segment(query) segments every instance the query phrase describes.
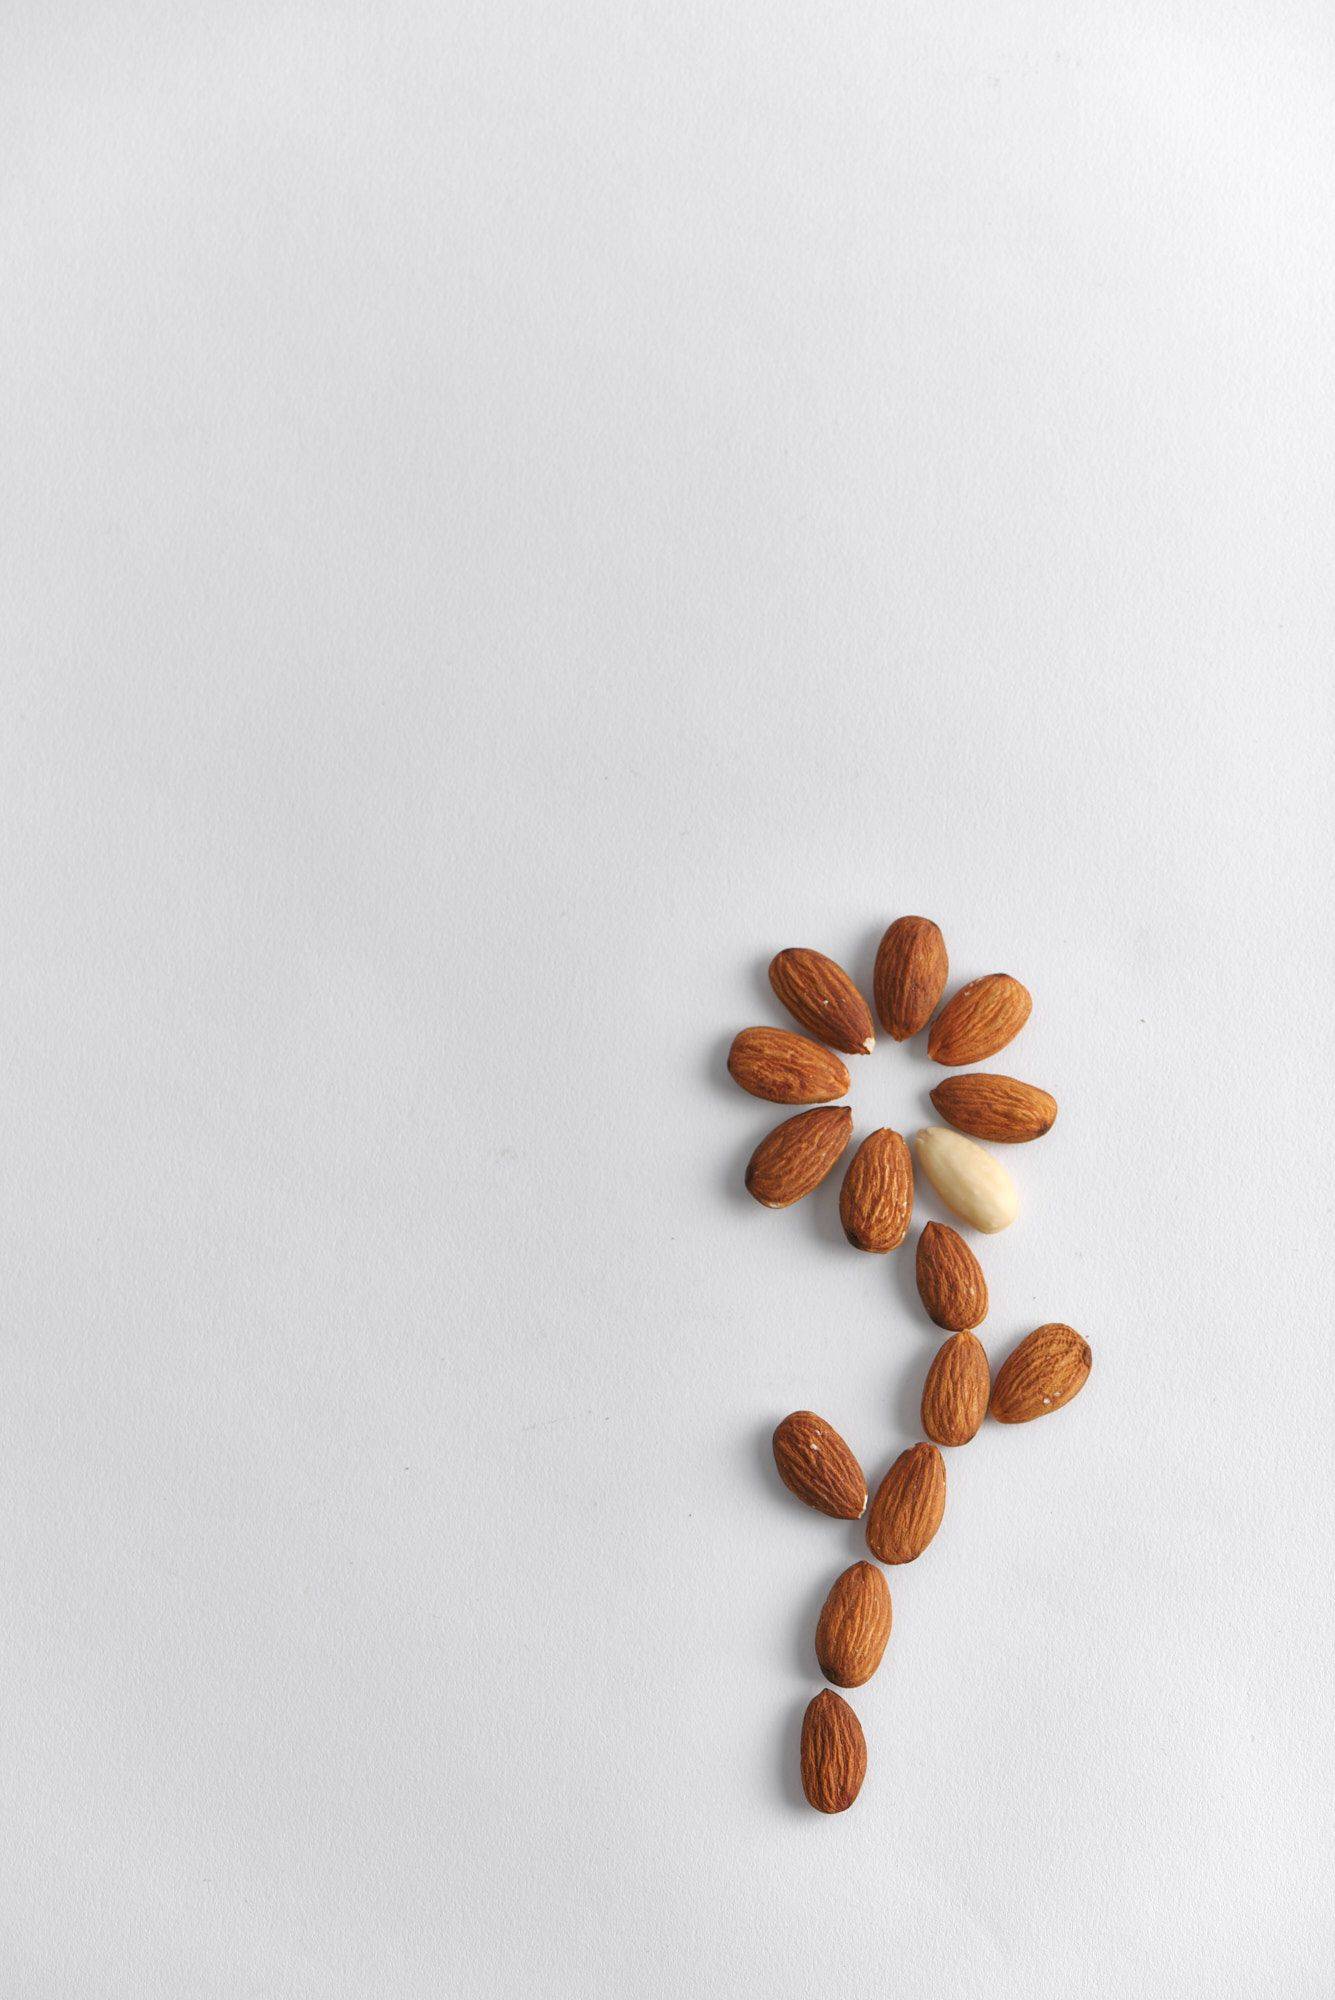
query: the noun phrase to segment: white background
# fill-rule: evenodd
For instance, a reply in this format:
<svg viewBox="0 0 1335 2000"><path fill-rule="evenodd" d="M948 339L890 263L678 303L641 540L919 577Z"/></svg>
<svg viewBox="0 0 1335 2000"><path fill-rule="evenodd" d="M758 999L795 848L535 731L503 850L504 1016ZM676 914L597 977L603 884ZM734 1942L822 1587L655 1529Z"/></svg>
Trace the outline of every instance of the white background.
<svg viewBox="0 0 1335 2000"><path fill-rule="evenodd" d="M1329 1996L1332 1754L1330 705L1335 29L1326 4L644 4L20 4L1 26L3 706L0 716L0 1987L28 1996L808 1996ZM884 923L918 909L942 922L956 979L1006 968L1033 988L1034 1020L999 1066L1053 1089L1063 1108L1052 1136L1008 1156L1024 1196L1017 1226L984 1244L993 1360L1041 1319L1068 1318L1092 1341L1095 1374L1069 1411L951 1454L946 1522L927 1557L894 1577L895 1630L881 1675L855 1697L871 1750L862 1800L829 1821L802 1804L795 1763L817 1605L860 1535L799 1508L774 1478L767 1437L789 1408L812 1405L845 1431L873 1478L912 1435L931 1351L908 1260L859 1257L838 1236L835 1183L789 1214L763 1213L739 1191L745 1157L778 1114L735 1091L722 1066L734 1030L778 1015L763 970L780 945L825 948L865 982ZM923 1123L931 1066L887 1041L854 1068L857 1127Z"/></svg>

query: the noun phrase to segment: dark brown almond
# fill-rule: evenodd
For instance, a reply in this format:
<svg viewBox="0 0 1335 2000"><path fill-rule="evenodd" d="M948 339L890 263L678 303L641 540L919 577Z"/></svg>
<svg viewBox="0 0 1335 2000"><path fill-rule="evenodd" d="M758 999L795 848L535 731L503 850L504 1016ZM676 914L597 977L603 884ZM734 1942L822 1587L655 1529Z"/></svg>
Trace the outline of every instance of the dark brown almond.
<svg viewBox="0 0 1335 2000"><path fill-rule="evenodd" d="M854 1455L838 1432L812 1411L796 1411L784 1419L776 1429L772 1442L776 1466L783 1483L805 1504L835 1519L859 1520L866 1508L867 1490L864 1474Z"/></svg>
<svg viewBox="0 0 1335 2000"><path fill-rule="evenodd" d="M1063 1323L1048 1323L1035 1330L1012 1351L998 1372L992 1389L991 1408L993 1416L1002 1423L1024 1423L1060 1408L1077 1395L1088 1378L1092 1364L1091 1348L1079 1333Z"/></svg>
<svg viewBox="0 0 1335 2000"><path fill-rule="evenodd" d="M1009 1077L980 1071L946 1078L930 1092L932 1102L947 1122L970 1136L995 1142L1018 1143L1030 1141L1045 1134L1056 1120L1058 1108L1055 1099L1045 1090Z"/></svg>
<svg viewBox="0 0 1335 2000"><path fill-rule="evenodd" d="M785 1030L760 1026L741 1031L734 1039L728 1057L728 1071L742 1088L758 1098L785 1104L815 1104L842 1097L850 1090L849 1072L840 1058L814 1041Z"/></svg>
<svg viewBox="0 0 1335 2000"><path fill-rule="evenodd" d="M988 1288L977 1257L959 1233L946 1224L928 1223L919 1237L916 1255L916 1276L919 1293L927 1313L936 1325L950 1331L971 1330L982 1323L988 1312Z"/></svg>
<svg viewBox="0 0 1335 2000"><path fill-rule="evenodd" d="M940 1445L958 1447L970 1441L977 1434L987 1414L991 1377L985 1349L974 1333L965 1331L955 1333L939 1348L926 1377L922 1401L922 1424L927 1436Z"/></svg>
<svg viewBox="0 0 1335 2000"><path fill-rule="evenodd" d="M928 1056L942 1065L955 1066L975 1063L996 1054L1018 1034L1030 1015L1032 998L1023 984L1006 974L991 974L966 984L952 998L932 1024L928 1045Z"/></svg>
<svg viewBox="0 0 1335 2000"><path fill-rule="evenodd" d="M887 1472L872 1503L867 1522L867 1541L872 1553L883 1562L896 1565L913 1561L929 1546L943 1519L946 1497L945 1464L935 1444L919 1443L904 1451Z"/></svg>
<svg viewBox="0 0 1335 2000"><path fill-rule="evenodd" d="M925 1026L940 999L948 977L948 957L942 933L934 921L917 915L898 918L884 933L875 962L873 985L875 1006L881 1025L897 1043L914 1036Z"/></svg>
<svg viewBox="0 0 1335 2000"><path fill-rule="evenodd" d="M759 1143L746 1170L745 1185L753 1197L767 1208L785 1208L813 1191L832 1169L850 1141L853 1115L847 1107L823 1107L799 1113L776 1127Z"/></svg>
<svg viewBox="0 0 1335 2000"><path fill-rule="evenodd" d="M806 1709L802 1727L800 1756L802 1784L808 1803L823 1813L843 1812L856 1800L865 1778L867 1762L866 1742L860 1722L851 1707L829 1688L816 1695Z"/></svg>
<svg viewBox="0 0 1335 2000"><path fill-rule="evenodd" d="M787 948L776 955L769 968L770 983L778 999L804 1029L835 1049L855 1055L870 1052L874 1046L874 1027L866 1002L847 973L834 961L813 949Z"/></svg>
<svg viewBox="0 0 1335 2000"><path fill-rule="evenodd" d="M857 1150L846 1172L840 1195L840 1217L848 1241L865 1252L884 1253L894 1250L903 1240L910 1223L913 1200L913 1173L910 1149L902 1136L887 1127L871 1133Z"/></svg>
<svg viewBox="0 0 1335 2000"><path fill-rule="evenodd" d="M872 1563L860 1561L844 1571L833 1585L822 1608L815 1635L815 1651L823 1674L836 1686L848 1688L865 1684L879 1668L893 1624L891 1595L883 1573Z"/></svg>

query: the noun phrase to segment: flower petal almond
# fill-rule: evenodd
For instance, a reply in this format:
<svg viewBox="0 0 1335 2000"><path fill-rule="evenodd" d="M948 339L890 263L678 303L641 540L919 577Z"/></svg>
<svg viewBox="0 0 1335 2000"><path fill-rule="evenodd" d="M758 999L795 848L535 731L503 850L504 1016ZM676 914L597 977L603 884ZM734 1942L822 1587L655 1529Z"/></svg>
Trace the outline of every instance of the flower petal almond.
<svg viewBox="0 0 1335 2000"><path fill-rule="evenodd" d="M760 1099L787 1104L816 1104L843 1097L850 1088L849 1072L839 1057L814 1041L785 1030L769 1027L754 1027L741 1031L732 1042L728 1058L728 1071L741 1088Z"/></svg>
<svg viewBox="0 0 1335 2000"><path fill-rule="evenodd" d="M976 1256L958 1232L948 1225L930 1221L919 1236L916 1254L916 1280L923 1307L936 1325L950 1331L973 1330L986 1318L989 1300L986 1279Z"/></svg>
<svg viewBox="0 0 1335 2000"><path fill-rule="evenodd" d="M785 1208L812 1192L832 1169L848 1145L852 1131L852 1113L848 1107L823 1107L799 1113L773 1129L758 1145L746 1169L745 1185L756 1201L769 1208Z"/></svg>
<svg viewBox="0 0 1335 2000"><path fill-rule="evenodd" d="M840 1215L847 1240L857 1248L882 1255L895 1249L902 1242L910 1224L913 1199L913 1173L910 1149L901 1135L887 1127L870 1134L857 1150L847 1170L841 1190Z"/></svg>
<svg viewBox="0 0 1335 2000"><path fill-rule="evenodd" d="M924 1128L914 1138L919 1163L932 1187L952 1211L984 1233L995 1233L1009 1226L1018 1212L1018 1193L1006 1169L977 1143L946 1128Z"/></svg>
<svg viewBox="0 0 1335 2000"><path fill-rule="evenodd" d="M849 975L834 961L819 952L803 948L787 948L776 955L769 968L770 983L778 999L803 1028L837 1050L853 1054L870 1053L875 1046L874 1026L865 1001Z"/></svg>
<svg viewBox="0 0 1335 2000"><path fill-rule="evenodd" d="M873 992L876 1010L882 1026L897 1043L913 1037L926 1025L940 999L948 977L948 957L941 930L932 920L918 916L905 916L892 923L883 936L875 962Z"/></svg>
<svg viewBox="0 0 1335 2000"><path fill-rule="evenodd" d="M1057 1101L1046 1091L1013 1078L980 1071L946 1078L930 1092L932 1103L949 1124L972 1137L1002 1143L1023 1143L1038 1138L1050 1130L1058 1115Z"/></svg>
<svg viewBox="0 0 1335 2000"><path fill-rule="evenodd" d="M991 974L968 983L955 994L932 1024L928 1045L929 1057L944 1066L961 1066L985 1060L1003 1049L1021 1031L1032 1010L1032 997L1019 981L1006 974Z"/></svg>

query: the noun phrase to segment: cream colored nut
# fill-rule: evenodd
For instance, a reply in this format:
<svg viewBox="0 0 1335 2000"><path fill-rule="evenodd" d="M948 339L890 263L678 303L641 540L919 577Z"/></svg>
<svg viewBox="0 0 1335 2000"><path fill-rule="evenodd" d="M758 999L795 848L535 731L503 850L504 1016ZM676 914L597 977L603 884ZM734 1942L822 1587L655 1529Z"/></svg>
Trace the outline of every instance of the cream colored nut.
<svg viewBox="0 0 1335 2000"><path fill-rule="evenodd" d="M1017 1188L1002 1165L981 1146L956 1131L940 1128L925 1128L917 1133L915 1143L920 1166L934 1190L952 1211L984 1233L997 1233L1015 1220L1019 1205Z"/></svg>

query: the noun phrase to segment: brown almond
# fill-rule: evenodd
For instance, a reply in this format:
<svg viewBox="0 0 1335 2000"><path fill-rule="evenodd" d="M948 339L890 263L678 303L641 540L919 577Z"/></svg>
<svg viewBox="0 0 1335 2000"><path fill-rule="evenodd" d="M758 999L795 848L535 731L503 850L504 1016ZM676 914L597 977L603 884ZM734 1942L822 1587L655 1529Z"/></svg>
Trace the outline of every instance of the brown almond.
<svg viewBox="0 0 1335 2000"><path fill-rule="evenodd" d="M817 1187L835 1165L852 1137L852 1113L848 1107L824 1107L802 1112L776 1126L758 1145L746 1169L745 1186L756 1200L768 1208L784 1208L805 1197Z"/></svg>
<svg viewBox="0 0 1335 2000"><path fill-rule="evenodd" d="M945 1464L935 1444L920 1442L899 1455L880 1484L867 1519L867 1541L872 1553L883 1562L896 1565L916 1560L932 1541L943 1518L946 1496Z"/></svg>
<svg viewBox="0 0 1335 2000"><path fill-rule="evenodd" d="M841 1060L822 1045L789 1031L768 1027L755 1027L741 1031L733 1041L728 1058L729 1073L742 1088L756 1097L783 1104L816 1104L844 1096L850 1088L849 1072Z"/></svg>
<svg viewBox="0 0 1335 2000"><path fill-rule="evenodd" d="M835 1582L825 1600L815 1633L815 1650L822 1673L836 1686L848 1688L865 1684L879 1668L893 1624L891 1595L882 1571L869 1562L859 1561L844 1571Z"/></svg>
<svg viewBox="0 0 1335 2000"><path fill-rule="evenodd" d="M925 1026L940 999L948 977L948 957L942 932L932 920L918 916L905 916L892 923L882 938L874 967L873 994L879 1022L897 1043L913 1037Z"/></svg>
<svg viewBox="0 0 1335 2000"><path fill-rule="evenodd" d="M1079 1333L1063 1323L1048 1323L1035 1330L1012 1351L998 1372L992 1389L991 1408L993 1416L1002 1423L1024 1423L1060 1408L1077 1395L1088 1378L1092 1364L1091 1348Z"/></svg>
<svg viewBox="0 0 1335 2000"><path fill-rule="evenodd" d="M840 1215L846 1238L856 1247L868 1252L885 1253L894 1250L903 1240L910 1223L913 1200L913 1173L910 1149L902 1136L887 1127L871 1133L861 1144L847 1169L840 1194Z"/></svg>
<svg viewBox="0 0 1335 2000"><path fill-rule="evenodd" d="M1007 1045L1022 1029L1032 1010L1032 998L1023 984L1006 974L991 974L966 984L950 1000L931 1026L927 1054L942 1065L955 1066L970 1064L989 1058Z"/></svg>
<svg viewBox="0 0 1335 2000"><path fill-rule="evenodd" d="M816 1695L806 1709L802 1727L800 1757L802 1784L807 1801L821 1813L842 1813L856 1800L865 1778L867 1762L866 1742L861 1725L853 1709L829 1688Z"/></svg>
<svg viewBox="0 0 1335 2000"><path fill-rule="evenodd" d="M932 1102L948 1123L974 1138L1006 1143L1026 1143L1048 1132L1055 1121L1058 1109L1055 1099L1045 1090L1009 1077L980 1071L946 1078L930 1092Z"/></svg>
<svg viewBox="0 0 1335 2000"><path fill-rule="evenodd" d="M940 1348L928 1371L922 1399L922 1424L927 1436L939 1445L958 1447L970 1441L979 1431L989 1407L990 1375L986 1351L973 1332L955 1332Z"/></svg>
<svg viewBox="0 0 1335 2000"><path fill-rule="evenodd" d="M776 1427L772 1443L776 1466L783 1483L805 1504L833 1518L855 1520L863 1515L867 1499L866 1481L860 1465L839 1433L812 1411L794 1411Z"/></svg>
<svg viewBox="0 0 1335 2000"><path fill-rule="evenodd" d="M987 1315L989 1299L986 1281L977 1257L961 1235L948 1225L930 1221L919 1236L916 1255L916 1280L923 1306L935 1324L950 1331L971 1330L980 1325Z"/></svg>
<svg viewBox="0 0 1335 2000"><path fill-rule="evenodd" d="M843 1053L863 1054L874 1048L874 1027L867 1005L851 978L835 961L812 949L790 948L779 952L769 967L770 983L778 999L806 1031Z"/></svg>

